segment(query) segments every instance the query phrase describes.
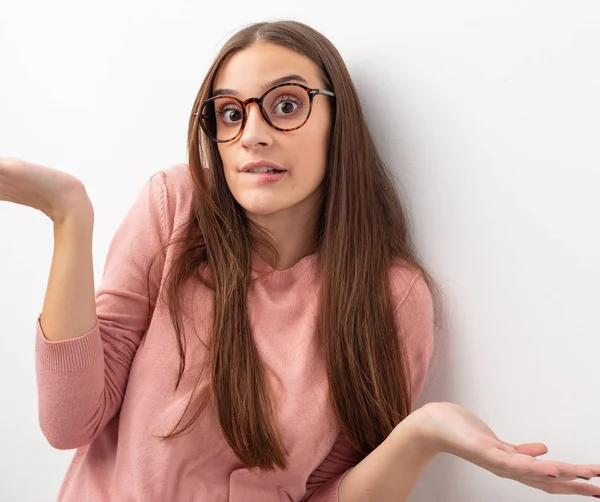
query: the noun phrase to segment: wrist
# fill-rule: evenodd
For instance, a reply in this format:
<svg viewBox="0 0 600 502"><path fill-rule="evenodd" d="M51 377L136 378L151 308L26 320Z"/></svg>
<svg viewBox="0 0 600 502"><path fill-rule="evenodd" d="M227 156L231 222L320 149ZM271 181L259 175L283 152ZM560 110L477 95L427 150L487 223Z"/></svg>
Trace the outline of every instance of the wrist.
<svg viewBox="0 0 600 502"><path fill-rule="evenodd" d="M438 443L432 432L427 426L425 412L422 408L412 412L399 424L393 430L391 436L395 442L399 444L399 450L405 454L409 452L417 462L427 463L434 459L441 451L438 446Z"/></svg>
<svg viewBox="0 0 600 502"><path fill-rule="evenodd" d="M94 220L94 212L92 204L89 198L85 192L71 198L68 204L53 211L52 217L55 227L60 227L70 225L74 223L80 223L93 224Z"/></svg>

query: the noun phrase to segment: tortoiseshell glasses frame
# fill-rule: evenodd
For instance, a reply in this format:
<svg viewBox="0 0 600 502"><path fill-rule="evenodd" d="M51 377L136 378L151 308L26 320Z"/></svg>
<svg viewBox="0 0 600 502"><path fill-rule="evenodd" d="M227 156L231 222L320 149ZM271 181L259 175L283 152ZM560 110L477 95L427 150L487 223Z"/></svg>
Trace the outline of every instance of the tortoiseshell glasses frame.
<svg viewBox="0 0 600 502"><path fill-rule="evenodd" d="M240 137L244 130L247 120L248 114L246 108L250 103L257 103L264 119L268 124L276 130L285 132L300 129L308 120L312 111L313 98L317 95L325 95L331 97L335 97L334 92L322 89L311 88L302 84L286 82L269 88L260 98L249 98L243 101L232 95L222 95L214 96L205 100L201 106L200 111L195 113L199 118L199 122L202 129L211 140L220 143L224 143L232 141ZM291 128L282 128L277 126L272 122L263 106L263 101L266 96L274 90L283 87L292 86L302 88L307 94L309 102L309 110L304 120L301 124ZM207 113L207 109L215 100L224 98L233 99L239 103L242 111L242 118L239 130L234 137L227 139L217 139L205 124L203 119L214 119L214 117Z"/></svg>

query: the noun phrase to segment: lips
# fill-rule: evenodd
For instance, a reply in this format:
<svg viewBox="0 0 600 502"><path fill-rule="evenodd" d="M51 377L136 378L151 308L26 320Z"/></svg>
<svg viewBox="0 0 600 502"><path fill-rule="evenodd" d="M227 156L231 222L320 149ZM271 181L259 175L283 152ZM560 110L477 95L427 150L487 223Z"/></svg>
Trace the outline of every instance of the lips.
<svg viewBox="0 0 600 502"><path fill-rule="evenodd" d="M265 167L274 169L278 171L287 171L283 167L276 163L270 161L262 160L248 162L242 166L239 170L239 172L247 172L255 168ZM257 173L260 174L262 173Z"/></svg>

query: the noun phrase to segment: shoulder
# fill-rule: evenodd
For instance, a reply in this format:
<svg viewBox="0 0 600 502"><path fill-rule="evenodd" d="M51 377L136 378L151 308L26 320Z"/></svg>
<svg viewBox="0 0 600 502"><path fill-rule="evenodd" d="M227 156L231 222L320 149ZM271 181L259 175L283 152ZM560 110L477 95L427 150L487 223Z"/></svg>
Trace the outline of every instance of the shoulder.
<svg viewBox="0 0 600 502"><path fill-rule="evenodd" d="M169 234L178 226L188 220L194 192L194 185L188 164L176 164L161 170L154 173L150 180L150 184L155 186L150 190L153 195L154 203L159 205L163 216L167 232Z"/></svg>
<svg viewBox="0 0 600 502"><path fill-rule="evenodd" d="M395 309L406 308L411 306L420 305L428 309L432 303L432 295L427 282L421 270L414 267L401 260L396 260L390 269L389 276L392 300Z"/></svg>
<svg viewBox="0 0 600 502"><path fill-rule="evenodd" d="M154 176L160 176L161 181L164 185L167 197L172 199L181 201L192 197L194 185L188 164L176 164L157 172Z"/></svg>

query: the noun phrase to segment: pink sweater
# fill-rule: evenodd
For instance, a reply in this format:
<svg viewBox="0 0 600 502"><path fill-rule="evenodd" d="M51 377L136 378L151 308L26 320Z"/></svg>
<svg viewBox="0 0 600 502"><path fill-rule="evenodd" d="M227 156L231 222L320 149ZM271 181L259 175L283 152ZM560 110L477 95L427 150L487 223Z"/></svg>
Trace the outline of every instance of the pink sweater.
<svg viewBox="0 0 600 502"><path fill-rule="evenodd" d="M268 381L279 390L278 416L291 468L268 473L244 467L226 442L214 413L205 413L192 432L175 439L161 440L155 436L169 433L183 412L207 355L204 345L210 333L213 300L210 291L198 280L183 292L183 305L193 316L184 317L188 337L186 370L178 391L173 391L180 362L168 309L155 299L164 279L163 270L172 258L170 249L151 277L151 319L148 324L148 292L144 286L145 268L158 249L189 216L193 186L186 164L160 171L148 181L116 233L109 248L101 285L96 289L97 323L91 331L73 339L51 343L43 334L40 315L37 320L36 360L40 426L49 443L57 449L77 449L64 479L58 500L72 502L273 502L292 501L329 502L338 501L338 486L343 477L360 459L340 435L327 399L327 380L322 354L316 350L314 321L317 308L318 279L315 275L316 254L308 255L287 270L273 270L255 254L253 260L253 278L266 268L274 273L255 282L248 293L249 314L258 351L280 382L273 377ZM433 322L432 299L421 275L397 265L390 273L398 330L405 343L414 377L415 399L422 390L433 349ZM206 371L199 392L207 392ZM195 408L185 414L182 424L186 424Z"/></svg>

